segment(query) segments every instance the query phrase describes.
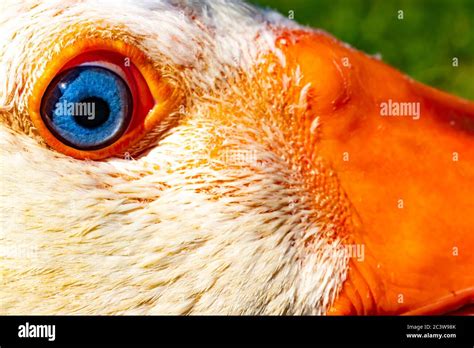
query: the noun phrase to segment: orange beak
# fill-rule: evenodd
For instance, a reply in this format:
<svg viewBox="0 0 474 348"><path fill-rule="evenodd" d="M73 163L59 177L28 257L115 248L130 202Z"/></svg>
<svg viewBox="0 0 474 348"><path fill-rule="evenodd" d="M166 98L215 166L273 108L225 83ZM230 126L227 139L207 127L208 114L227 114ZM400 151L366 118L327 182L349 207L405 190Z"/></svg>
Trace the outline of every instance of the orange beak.
<svg viewBox="0 0 474 348"><path fill-rule="evenodd" d="M350 257L347 277L336 300L328 314L436 314L451 313L474 302L474 103L441 92L416 82L392 68L375 59L342 44L324 33L296 31L282 33L278 43L284 49L288 63L300 66L304 82L311 84L310 103L315 117L319 117L321 136L315 150L334 169L351 205L351 229L346 232L345 243L362 247L363 257Z"/></svg>

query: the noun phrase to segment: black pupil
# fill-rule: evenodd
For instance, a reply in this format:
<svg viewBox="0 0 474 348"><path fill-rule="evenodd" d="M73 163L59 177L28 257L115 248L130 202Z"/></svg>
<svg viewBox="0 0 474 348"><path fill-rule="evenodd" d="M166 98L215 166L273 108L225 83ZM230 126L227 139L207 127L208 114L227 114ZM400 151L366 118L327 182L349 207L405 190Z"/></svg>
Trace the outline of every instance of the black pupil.
<svg viewBox="0 0 474 348"><path fill-rule="evenodd" d="M110 115L110 109L108 103L102 99L97 97L91 97L83 99L79 102L86 107L81 108L84 110L84 114L79 114L75 115L74 119L76 123L86 128L91 129L98 127L103 124L107 121Z"/></svg>

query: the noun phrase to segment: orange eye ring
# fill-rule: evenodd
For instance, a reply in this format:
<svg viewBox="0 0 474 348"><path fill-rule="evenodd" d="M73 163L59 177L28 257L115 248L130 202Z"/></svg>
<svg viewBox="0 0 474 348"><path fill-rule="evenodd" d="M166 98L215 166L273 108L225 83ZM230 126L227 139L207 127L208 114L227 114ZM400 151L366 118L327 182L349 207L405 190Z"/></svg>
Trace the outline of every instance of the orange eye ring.
<svg viewBox="0 0 474 348"><path fill-rule="evenodd" d="M85 159L98 160L122 153L135 144L169 114L174 111L180 100L178 93L165 81L149 59L142 51L135 47L120 41L97 39L88 39L79 41L70 46L64 48L49 61L42 75L35 84L28 105L32 122L48 145L57 151L77 159ZM70 146L62 142L48 129L41 115L41 105L43 97L50 84L59 73L86 60L87 55L94 57L98 55L103 56L108 54L116 60L120 57L124 60L124 73L135 78L136 86L130 86L134 93L138 94L140 110L134 110L134 115L131 124L119 140L105 147L94 150L81 150Z"/></svg>

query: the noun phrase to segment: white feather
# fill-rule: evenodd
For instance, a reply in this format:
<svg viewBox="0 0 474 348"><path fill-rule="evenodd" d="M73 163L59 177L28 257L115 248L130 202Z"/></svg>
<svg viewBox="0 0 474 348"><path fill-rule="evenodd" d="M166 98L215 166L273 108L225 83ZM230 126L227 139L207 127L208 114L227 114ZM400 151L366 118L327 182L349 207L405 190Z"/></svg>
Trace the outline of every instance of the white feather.
<svg viewBox="0 0 474 348"><path fill-rule="evenodd" d="M300 143L290 143L288 136L272 118L276 115L289 122L293 116L286 111L287 99L298 105L297 112L300 117L306 112L306 90L300 91L298 76L288 76L283 89L283 73L279 79L257 80L253 74L258 58L270 53L284 57L274 46L275 36L271 27L292 25L274 13L260 11L239 2L227 1L58 1L2 2L0 13L0 111L3 121L0 125L0 278L0 314L100 313L155 314L225 313L232 314L324 314L334 300L345 278L347 263L345 256L333 257L343 248L326 223L331 212L317 207L300 164L292 160ZM105 27L101 36L119 27L124 33L121 39L136 43L186 96L186 114L144 154L131 160L113 158L102 162L81 161L66 157L46 147L32 128L28 116L27 101L52 52L45 51L46 43L57 41L57 51L65 44L60 38L76 23L83 23L83 31L93 33L97 26ZM215 144L223 144L218 157L212 156ZM317 161L311 161L315 173L322 170ZM242 70L249 75L237 78Z"/></svg>

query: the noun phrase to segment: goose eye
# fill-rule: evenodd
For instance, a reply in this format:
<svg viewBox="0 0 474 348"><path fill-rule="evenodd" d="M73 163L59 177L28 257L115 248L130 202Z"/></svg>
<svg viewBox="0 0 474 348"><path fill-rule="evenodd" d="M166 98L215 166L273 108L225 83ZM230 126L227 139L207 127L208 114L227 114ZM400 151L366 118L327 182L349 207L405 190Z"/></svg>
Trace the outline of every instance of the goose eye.
<svg viewBox="0 0 474 348"><path fill-rule="evenodd" d="M182 96L179 90L160 74L153 62L140 50L134 46L118 41L95 39L79 40L48 57L48 61L42 73L36 80L28 104L29 113L33 124L47 145L54 150L78 159L86 159L99 160L133 151L140 151L139 142L170 114L176 111L182 100ZM153 136L153 132L147 139L148 142Z"/></svg>
<svg viewBox="0 0 474 348"><path fill-rule="evenodd" d="M41 116L47 127L59 140L75 149L86 150L96 150L112 144L124 134L130 123L133 111L133 101L130 89L124 79L114 72L106 68L90 65L86 65L69 69L61 73L52 81L43 97L41 105Z"/></svg>

